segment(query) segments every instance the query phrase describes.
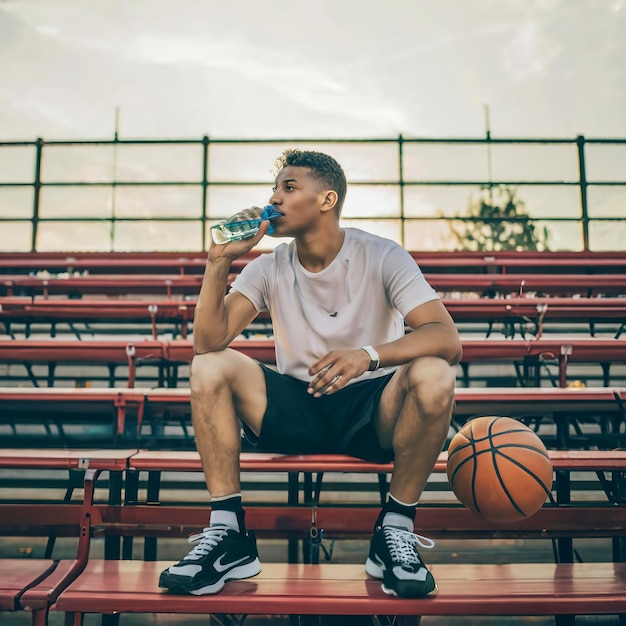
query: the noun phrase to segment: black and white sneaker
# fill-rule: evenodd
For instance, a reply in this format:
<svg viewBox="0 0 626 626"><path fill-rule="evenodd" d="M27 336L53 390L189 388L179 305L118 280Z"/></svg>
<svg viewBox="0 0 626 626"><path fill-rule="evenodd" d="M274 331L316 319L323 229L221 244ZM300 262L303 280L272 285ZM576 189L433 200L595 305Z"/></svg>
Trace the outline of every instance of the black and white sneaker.
<svg viewBox="0 0 626 626"><path fill-rule="evenodd" d="M257 575L261 570L254 533L242 534L224 525L211 525L198 534L189 537L189 542L197 544L180 562L167 568L160 575L159 586L175 592L202 595L219 593L228 581L248 578Z"/></svg>
<svg viewBox="0 0 626 626"><path fill-rule="evenodd" d="M366 564L366 570L369 575L383 581L382 588L386 594L410 598L417 598L438 594L438 589L434 578L420 557L416 546L429 549L435 545L432 540L404 529L393 526L377 526L371 539L369 555Z"/></svg>

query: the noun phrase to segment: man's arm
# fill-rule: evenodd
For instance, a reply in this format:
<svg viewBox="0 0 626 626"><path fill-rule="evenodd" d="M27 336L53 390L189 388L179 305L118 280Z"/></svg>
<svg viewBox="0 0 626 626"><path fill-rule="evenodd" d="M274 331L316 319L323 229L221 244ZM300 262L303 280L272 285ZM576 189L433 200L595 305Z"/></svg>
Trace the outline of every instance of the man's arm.
<svg viewBox="0 0 626 626"><path fill-rule="evenodd" d="M393 342L376 347L381 360L380 367L402 365L422 356L436 356L446 360L451 366L459 363L462 357L462 345L455 325L448 311L440 300L432 300L413 309L405 318L405 322L412 330L403 337Z"/></svg>
<svg viewBox="0 0 626 626"><path fill-rule="evenodd" d="M264 220L259 231L254 237L221 245L211 245L199 295L195 310L193 328L194 352L199 354L224 350L258 314L254 306L250 300L238 292L231 292L226 295L227 282L232 261L246 254L259 242L266 232L269 222Z"/></svg>
<svg viewBox="0 0 626 626"><path fill-rule="evenodd" d="M435 356L444 359L451 365L457 364L462 359L462 347L458 332L450 315L440 300L433 300L419 306L410 311L405 320L411 331L395 341L380 345L374 346L380 357L380 367L385 367L402 365L422 356ZM311 367L309 371L314 377L309 387L309 392L318 395L325 393L333 393L346 385L348 381L361 375L368 369L371 357L363 350L359 348L354 350L333 351L324 356Z"/></svg>

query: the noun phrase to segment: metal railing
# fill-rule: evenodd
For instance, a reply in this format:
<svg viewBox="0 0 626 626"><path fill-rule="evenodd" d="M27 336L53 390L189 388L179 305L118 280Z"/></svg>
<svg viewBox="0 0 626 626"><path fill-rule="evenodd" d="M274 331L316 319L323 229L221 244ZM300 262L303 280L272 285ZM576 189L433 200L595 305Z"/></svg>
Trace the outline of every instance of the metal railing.
<svg viewBox="0 0 626 626"><path fill-rule="evenodd" d="M488 135L483 138L408 138L401 136L391 139L215 139L205 136L200 139L125 139L70 141L0 141L0 185L0 227L3 231L10 224L30 223L30 249L36 252L42 224L104 222L109 226L111 250L115 248L115 226L125 222L143 223L193 222L201 226L201 248L206 250L208 225L227 216L222 207L215 208L210 197L211 190L220 188L271 187L271 175L264 179L242 178L236 164L256 150L292 147L323 148L333 154L333 149L348 154L346 170L350 187L384 188L397 200L397 208L380 214L370 207L362 214L357 207L344 216L346 222L386 220L397 223L400 243L412 249L419 249L407 237L407 223L446 221L457 223L484 222L490 219L449 211L415 211L413 190L465 188L484 191L498 187L576 189L578 197L575 208L570 197L565 217L560 209L532 215L532 220L558 228L560 222L574 223L579 240L571 248L587 250L593 249L589 228L594 224L611 223L626 236L626 167L621 168L622 175L615 180L588 176L589 148L616 149L624 154L616 162L626 163L626 139L588 139L582 136L571 139L516 138L498 139ZM568 148L576 154L567 156L576 167L571 176L535 177L493 177L492 151L503 148L533 147L536 157L524 159L529 163L541 160L542 150ZM141 215L118 215L115 206L116 193L123 188L150 188L192 188L200 191L199 204L195 213L181 215L177 212L154 215L144 207ZM197 148L183 176L173 178L148 175L132 179L119 168L119 150L140 146L155 150L170 150L175 146ZM43 213L43 191L55 188L110 188L111 198L109 214L92 215L87 207L81 215L64 215L63 211ZM460 147L479 147L485 151L481 176L448 178L437 175L421 177L419 173L433 171L418 151L440 146L447 148L443 160L452 163ZM75 164L68 165L66 174L58 150L105 149L110 157L111 175L96 174ZM592 202L588 195L591 189L612 189L610 208L604 215L601 208L591 215ZM3 190L32 189L32 200L18 208L2 196ZM232 162L231 175L226 175L224 167L212 168L213 163L223 159L225 149ZM21 166L14 169L12 153L21 150ZM470 173L476 170L476 158L465 159ZM25 172L29 158L32 158L32 180ZM459 157L455 168L464 171L463 157ZM47 165L58 172L53 176L44 174ZM353 156L358 166L351 168L350 162ZM241 157L232 160L232 149ZM382 170L384 174L376 176L371 173ZM196 174L190 174L197 165ZM548 156L546 162L553 164Z"/></svg>

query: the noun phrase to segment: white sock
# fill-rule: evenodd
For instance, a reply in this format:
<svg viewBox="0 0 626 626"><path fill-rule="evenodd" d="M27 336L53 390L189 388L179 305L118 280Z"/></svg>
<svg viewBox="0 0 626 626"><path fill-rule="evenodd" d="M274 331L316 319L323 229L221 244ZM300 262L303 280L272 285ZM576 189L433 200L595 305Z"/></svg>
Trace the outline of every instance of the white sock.
<svg viewBox="0 0 626 626"><path fill-rule="evenodd" d="M238 513L243 516L241 509L241 493L235 493L222 496L211 498L211 504L216 503L225 503L213 509L212 507L209 524L217 524L226 526L238 532L243 532L240 523Z"/></svg>
<svg viewBox="0 0 626 626"><path fill-rule="evenodd" d="M237 531L237 532L241 532L238 519L236 513L232 511L222 510L212 510L211 512L209 525L215 524L224 525Z"/></svg>
<svg viewBox="0 0 626 626"><path fill-rule="evenodd" d="M395 512L387 512L384 516L382 522L382 526L392 526L402 528L407 530L410 532L414 532L414 524L413 520L409 517Z"/></svg>

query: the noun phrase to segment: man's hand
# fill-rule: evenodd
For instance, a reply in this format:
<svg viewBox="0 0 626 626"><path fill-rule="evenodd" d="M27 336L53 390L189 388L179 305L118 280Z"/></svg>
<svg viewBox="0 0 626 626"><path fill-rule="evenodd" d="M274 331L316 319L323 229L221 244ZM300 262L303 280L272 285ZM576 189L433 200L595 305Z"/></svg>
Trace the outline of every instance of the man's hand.
<svg viewBox="0 0 626 626"><path fill-rule="evenodd" d="M360 348L355 350L332 351L317 361L309 370L309 375L315 376L310 383L307 391L315 397L332 394L346 386L350 380L359 376L369 369L370 359L366 352Z"/></svg>
<svg viewBox="0 0 626 626"><path fill-rule="evenodd" d="M209 251L209 260L215 260L225 258L232 261L245 255L257 245L266 233L270 223L269 220L263 220L260 225L259 230L254 236L234 241L224 244L216 244L212 241Z"/></svg>

